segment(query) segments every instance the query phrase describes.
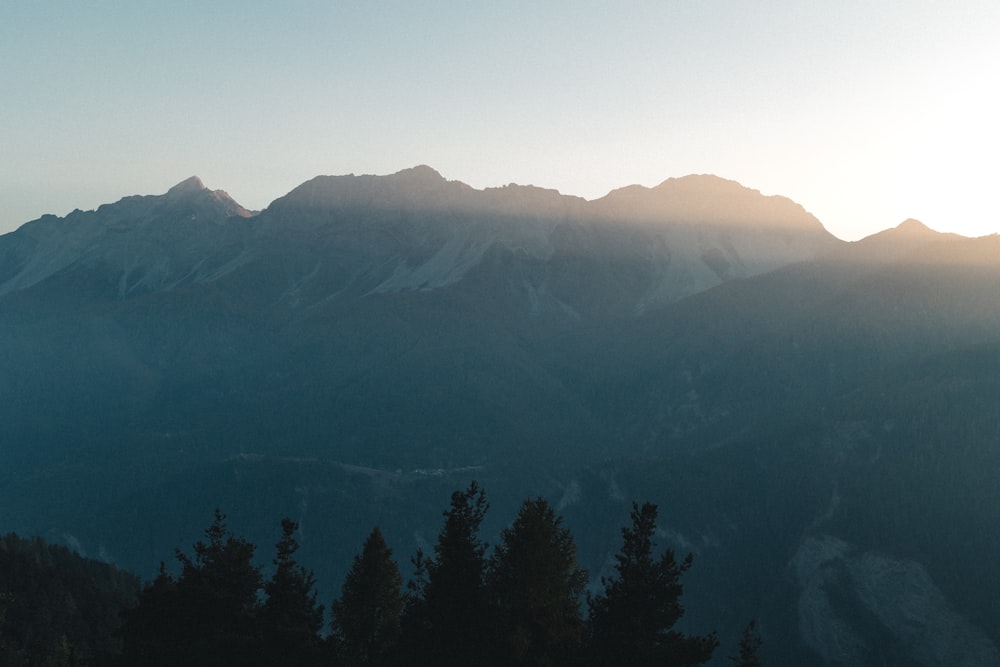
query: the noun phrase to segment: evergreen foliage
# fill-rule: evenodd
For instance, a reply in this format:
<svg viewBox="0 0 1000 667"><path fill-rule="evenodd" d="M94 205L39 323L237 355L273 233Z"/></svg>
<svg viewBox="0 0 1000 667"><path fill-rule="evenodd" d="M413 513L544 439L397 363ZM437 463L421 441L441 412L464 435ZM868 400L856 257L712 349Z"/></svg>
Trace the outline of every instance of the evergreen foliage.
<svg viewBox="0 0 1000 667"><path fill-rule="evenodd" d="M323 606L317 604L314 574L296 562L294 555L299 546L293 535L298 531L298 523L287 517L281 520L282 537L276 546L275 571L271 578L264 586L266 596L260 619L269 664L296 665L315 664L321 653L321 640L319 635L323 624Z"/></svg>
<svg viewBox="0 0 1000 667"><path fill-rule="evenodd" d="M680 576L692 565L690 556L678 565L671 550L653 557L656 505L633 505L632 525L623 529L624 544L616 559L617 577L602 580L605 593L589 598L589 622L580 611L588 574L578 565L575 539L551 506L542 498L525 501L490 557L479 533L489 503L477 483L454 493L431 558L417 552L415 577L405 595L399 570L379 527L373 528L344 580L340 595L331 606L331 636L322 641L323 607L317 604L314 574L296 561L298 523L283 518L271 576L266 582L254 561L255 545L231 533L220 510L190 556L177 549L180 573L174 577L162 562L158 576L139 592L135 606L127 607L138 586L134 578L55 548L9 536L0 541L0 664L61 666L102 664L155 666L160 665L335 665L363 667L481 665L555 667L563 665L699 665L709 660L717 644L715 636L686 636L672 629L682 614ZM750 623L740 645L739 667L760 667L755 623ZM94 616L77 586L83 574L98 588L100 616ZM79 610L89 624L81 630L59 615L67 605ZM121 609L122 624L115 637L109 617Z"/></svg>
<svg viewBox="0 0 1000 667"><path fill-rule="evenodd" d="M584 626L581 610L581 598L587 582L587 574L576 562L576 547L570 531L562 525L562 520L543 498L524 502L513 524L503 532L490 564L490 589L498 624L499 637L498 656L505 665L548 665L575 664Z"/></svg>
<svg viewBox="0 0 1000 667"><path fill-rule="evenodd" d="M480 539L478 534L488 506L484 491L473 481L465 491L457 491L452 494L450 508L444 512L445 521L438 538L433 557L426 557L420 551L414 558L416 573L408 598L402 647L404 654L425 656L427 664L446 666L455 665L485 664L492 653L489 638L492 625L486 588L487 544Z"/></svg>
<svg viewBox="0 0 1000 667"><path fill-rule="evenodd" d="M343 584L341 596L331 606L331 641L335 643L336 653L345 664L371 667L387 665L399 639L404 600L402 577L379 528L375 527L365 541L362 552L356 556Z"/></svg>
<svg viewBox="0 0 1000 667"><path fill-rule="evenodd" d="M756 620L751 620L744 630L739 645L739 657L729 657L736 667L762 667L762 663L758 654L762 644L762 640L757 631L757 624Z"/></svg>
<svg viewBox="0 0 1000 667"><path fill-rule="evenodd" d="M190 558L178 550L177 557L183 567L176 587L181 603L186 610L183 635L187 649L188 660L194 658L206 664L218 664L235 659L246 663L259 655L256 623L259 607L258 592L263 584L260 570L253 562L255 546L241 537L234 536L226 526L225 517L216 509L215 520L205 532L208 542L198 541L194 546L194 557Z"/></svg>
<svg viewBox="0 0 1000 667"><path fill-rule="evenodd" d="M175 556L181 565L181 574L175 579L162 563L159 576L142 591L137 607L126 612L123 630L123 663L127 665L173 665L266 664L271 641L275 640L276 633L261 631L262 619L276 620L289 611L288 602L296 598L284 585L302 574L290 557L297 547L291 537L294 530L293 522L284 526L285 534L279 545L277 579L269 583L276 600L268 600L270 611L260 601L263 580L260 569L252 562L256 546L243 538L234 536L227 526L224 515L217 509L212 523L205 532L206 540L200 540L193 545L193 558L178 550ZM277 632L288 630L287 625L278 625ZM302 594L308 599L308 590Z"/></svg>
<svg viewBox="0 0 1000 667"><path fill-rule="evenodd" d="M107 564L84 558L61 546L47 544L40 539L26 539L12 533L0 537L0 664L6 667L35 666L89 665L104 664L121 649L116 633L119 623L118 610L133 603L139 591L139 581L135 576Z"/></svg>
<svg viewBox="0 0 1000 667"><path fill-rule="evenodd" d="M172 660L176 659L177 646L184 641L184 619L186 610L178 594L176 579L167 572L165 564L161 562L158 576L143 589L136 606L123 611L124 624L121 630L123 646L122 665L170 665Z"/></svg>
<svg viewBox="0 0 1000 667"><path fill-rule="evenodd" d="M605 593L590 597L590 654L594 665L606 666L627 664L638 667L648 665L699 665L708 661L718 644L714 634L703 636L687 636L672 629L685 612L679 600L684 590L679 577L691 567L692 558L690 554L678 565L672 550L668 549L657 559L653 554L657 506L646 502L640 507L634 502L631 514L632 525L622 529L623 546L616 558L617 577L601 578Z"/></svg>

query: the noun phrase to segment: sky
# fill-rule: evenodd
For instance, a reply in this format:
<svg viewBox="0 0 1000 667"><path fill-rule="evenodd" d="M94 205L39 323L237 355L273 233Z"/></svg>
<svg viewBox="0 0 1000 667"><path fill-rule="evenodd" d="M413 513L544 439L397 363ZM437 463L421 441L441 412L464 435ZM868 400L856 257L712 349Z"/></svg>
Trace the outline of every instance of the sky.
<svg viewBox="0 0 1000 667"><path fill-rule="evenodd" d="M592 200L629 183L652 187L668 178L694 173L714 173L770 195L784 195L801 204L841 239L854 240L915 217L932 228L972 236L1000 232L996 200L1000 146L1000 4L996 0L940 1L663 0L642 2L341 1L0 0L0 234L47 213L87 210L131 194L160 194L192 174L255 210L319 174L388 174L423 163L479 189L513 183L538 185Z"/></svg>

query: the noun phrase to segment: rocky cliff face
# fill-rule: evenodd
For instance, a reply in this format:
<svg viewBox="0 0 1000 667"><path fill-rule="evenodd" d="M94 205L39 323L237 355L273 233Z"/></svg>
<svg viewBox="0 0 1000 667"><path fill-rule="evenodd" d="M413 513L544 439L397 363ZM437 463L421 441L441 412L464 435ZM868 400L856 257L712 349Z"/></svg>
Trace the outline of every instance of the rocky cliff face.
<svg viewBox="0 0 1000 667"><path fill-rule="evenodd" d="M953 610L948 600L925 569L917 562L893 558L874 552L859 552L846 542L832 536L824 535L804 539L790 565L801 590L798 602L799 627L803 640L830 664L862 665L871 664L900 664L909 661L929 667L964 665L987 665L1000 663L1000 652L982 630Z"/></svg>
<svg viewBox="0 0 1000 667"><path fill-rule="evenodd" d="M129 197L91 212L75 212L63 220L48 215L0 239L0 294L19 290L75 268L104 270L117 280L117 296L216 279L259 256L293 268L287 279L296 284L326 279L328 293L362 294L433 289L455 284L484 263L487 256L507 255L523 272L520 286L534 302L581 303L582 276L596 270L593 282L616 279L615 273L630 273L629 284L606 296L625 312L637 312L690 295L728 280L759 274L791 262L809 259L837 242L803 209L783 198L766 198L733 182L707 176L669 181L654 189L630 188L593 202L530 186L510 186L480 191L444 178L424 165L389 176L316 177L278 200L255 217L221 191L210 191L194 176L159 196Z"/></svg>
<svg viewBox="0 0 1000 667"><path fill-rule="evenodd" d="M196 176L175 186L162 196L132 196L90 212L75 211L65 218L46 216L0 238L0 294L29 288L47 279L76 270L96 270L107 272L105 278L119 298L134 292L160 291L183 283L211 280L247 260L235 221L249 219L252 214L234 201L224 191L209 191Z"/></svg>
<svg viewBox="0 0 1000 667"><path fill-rule="evenodd" d="M584 300L572 292L604 282L621 282L624 273L632 284L610 295L622 311L636 313L703 290L728 280L759 274L792 262L809 259L839 243L799 206L783 198L767 198L730 181L707 176L667 182L655 189L633 188L615 192L598 201L589 202L531 186L511 186L478 191L456 182L446 181L429 167L419 167L386 177L321 177L304 184L270 206L260 217L261 235L280 243L287 234L311 231L320 237L323 249L314 261L338 264L346 281L362 284L371 292L432 289L456 284L491 255L510 255L506 273L521 271L520 286L533 301L549 299L572 310Z"/></svg>

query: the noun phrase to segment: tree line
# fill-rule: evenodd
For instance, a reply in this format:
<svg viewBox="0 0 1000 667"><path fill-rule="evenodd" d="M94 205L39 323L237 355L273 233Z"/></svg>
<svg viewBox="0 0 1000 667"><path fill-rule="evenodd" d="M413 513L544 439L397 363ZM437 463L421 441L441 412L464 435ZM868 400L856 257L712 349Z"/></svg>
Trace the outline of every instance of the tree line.
<svg viewBox="0 0 1000 667"><path fill-rule="evenodd" d="M330 607L330 623L325 623L313 573L297 562L296 522L284 518L269 579L254 562L256 546L231 532L221 511L189 554L176 550L179 573L171 574L163 562L158 576L143 587L134 575L37 539L24 539L12 534L0 537L0 665L64 667L76 665L498 665L700 665L710 659L719 645L714 635L688 636L674 629L683 614L681 577L691 565L691 556L678 561L670 549L658 554L654 540L657 506L633 504L630 524L622 529L622 544L612 577L602 578L598 593L586 593L587 573L577 564L574 538L545 499L526 500L492 551L478 534L489 504L476 483L452 495L437 542L429 553L416 552L411 579L406 583L379 528L371 530ZM750 625L733 660L741 667L758 666L759 637Z"/></svg>
<svg viewBox="0 0 1000 667"><path fill-rule="evenodd" d="M121 665L337 665L352 666L434 665L438 666L699 665L709 661L719 644L715 635L685 635L674 628L683 613L681 576L692 564L690 555L679 562L670 548L657 555L654 540L657 506L634 503L612 576L602 579L601 593L586 593L587 573L577 564L574 538L545 499L524 500L512 524L504 530L491 554L479 533L489 502L476 482L453 494L432 553L417 552L412 559L414 573L406 584L379 528L373 528L347 573L339 596L330 604L330 625L324 629L324 607L318 602L314 575L295 560L297 523L284 518L269 580L253 562L255 546L230 532L220 511L190 555L177 551L180 573L174 577L162 563L159 575L140 592L137 604L123 613ZM758 665L758 638L750 625L734 661L741 667Z"/></svg>

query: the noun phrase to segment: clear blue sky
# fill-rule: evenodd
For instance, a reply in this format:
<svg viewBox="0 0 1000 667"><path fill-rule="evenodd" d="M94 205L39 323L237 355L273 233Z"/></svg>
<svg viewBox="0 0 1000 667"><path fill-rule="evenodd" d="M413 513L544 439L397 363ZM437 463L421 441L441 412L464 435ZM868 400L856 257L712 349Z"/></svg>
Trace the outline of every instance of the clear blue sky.
<svg viewBox="0 0 1000 667"><path fill-rule="evenodd" d="M712 173L800 202L840 238L855 239L914 217L937 229L977 235L1000 231L997 209L1000 100L1000 4L996 0L839 2L700 0L640 2L419 2L88 0L0 0L0 233L47 212L62 215L134 194L158 194L192 174L214 189L224 189L247 207L260 208L316 174L390 173L421 163L476 187L531 183L592 199L632 182L649 186L687 173Z"/></svg>

